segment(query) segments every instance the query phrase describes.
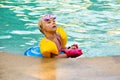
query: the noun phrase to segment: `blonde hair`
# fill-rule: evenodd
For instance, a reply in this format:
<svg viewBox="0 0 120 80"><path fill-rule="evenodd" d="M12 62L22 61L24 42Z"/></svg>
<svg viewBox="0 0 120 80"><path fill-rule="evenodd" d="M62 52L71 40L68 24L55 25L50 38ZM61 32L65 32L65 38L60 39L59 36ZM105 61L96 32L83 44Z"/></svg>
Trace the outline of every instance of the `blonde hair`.
<svg viewBox="0 0 120 80"><path fill-rule="evenodd" d="M40 32L44 34L43 27L44 25L42 20L40 19L38 22L38 27L40 31Z"/></svg>

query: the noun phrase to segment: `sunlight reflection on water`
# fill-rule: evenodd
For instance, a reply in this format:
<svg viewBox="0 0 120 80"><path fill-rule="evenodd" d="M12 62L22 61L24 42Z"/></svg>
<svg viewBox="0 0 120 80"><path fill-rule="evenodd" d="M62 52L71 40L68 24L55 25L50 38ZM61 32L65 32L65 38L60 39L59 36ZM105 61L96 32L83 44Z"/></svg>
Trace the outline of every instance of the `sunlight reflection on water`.
<svg viewBox="0 0 120 80"><path fill-rule="evenodd" d="M5 48L0 48L1 51L17 53L22 53L29 47L34 46L39 44L39 41L43 36L39 31L37 27L37 22L40 17L47 13L53 13L57 15L57 24L62 26L65 30L67 32L69 41L68 42L67 46L72 45L70 44L77 43L82 48L84 53L84 57L102 56L113 55L120 55L120 27L120 2L117 0L116 1L110 0L78 0L73 1L71 0L57 0L59 1L49 0L51 1L46 0L42 1L43 0L35 0L33 3L32 0L24 0L20 1L14 0L10 0L12 1L1 1L0 4L0 10L4 12L4 14L0 14L3 17L0 17L3 21L2 23L1 21L1 31L0 40L1 44L0 47L4 47ZM17 46L16 48L17 52L12 50L10 50ZM24 39L24 37L28 37L28 40ZM14 46L12 47L9 45L14 44ZM9 30L6 28L10 27ZM17 42L15 41L13 40L17 40ZM5 22L7 21L8 23Z"/></svg>

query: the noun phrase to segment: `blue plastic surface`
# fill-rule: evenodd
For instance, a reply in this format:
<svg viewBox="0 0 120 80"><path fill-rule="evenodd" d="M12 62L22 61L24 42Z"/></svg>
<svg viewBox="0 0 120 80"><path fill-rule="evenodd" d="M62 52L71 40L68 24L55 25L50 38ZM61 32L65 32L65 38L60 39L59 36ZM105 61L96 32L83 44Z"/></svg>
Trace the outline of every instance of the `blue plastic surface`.
<svg viewBox="0 0 120 80"><path fill-rule="evenodd" d="M26 56L31 56L43 58L43 56L40 51L40 47L38 46L34 46L36 47L32 47L26 50L24 54Z"/></svg>

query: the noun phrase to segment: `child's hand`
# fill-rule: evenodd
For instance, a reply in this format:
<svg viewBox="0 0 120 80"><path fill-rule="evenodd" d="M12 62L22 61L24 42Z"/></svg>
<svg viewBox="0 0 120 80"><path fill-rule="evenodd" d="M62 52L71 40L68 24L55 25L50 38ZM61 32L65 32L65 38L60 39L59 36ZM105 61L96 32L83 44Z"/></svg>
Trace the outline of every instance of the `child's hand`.
<svg viewBox="0 0 120 80"><path fill-rule="evenodd" d="M71 49L78 49L78 45L77 44L73 44L71 47Z"/></svg>

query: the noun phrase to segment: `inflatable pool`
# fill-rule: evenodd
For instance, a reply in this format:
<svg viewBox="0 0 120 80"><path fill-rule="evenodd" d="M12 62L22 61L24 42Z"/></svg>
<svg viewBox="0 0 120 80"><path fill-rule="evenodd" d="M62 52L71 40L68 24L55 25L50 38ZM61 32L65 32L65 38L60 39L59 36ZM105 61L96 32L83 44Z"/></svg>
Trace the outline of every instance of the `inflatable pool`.
<svg viewBox="0 0 120 80"><path fill-rule="evenodd" d="M43 56L40 51L40 47L38 46L34 46L36 47L32 47L26 50L24 54L26 56L31 56L43 58Z"/></svg>

